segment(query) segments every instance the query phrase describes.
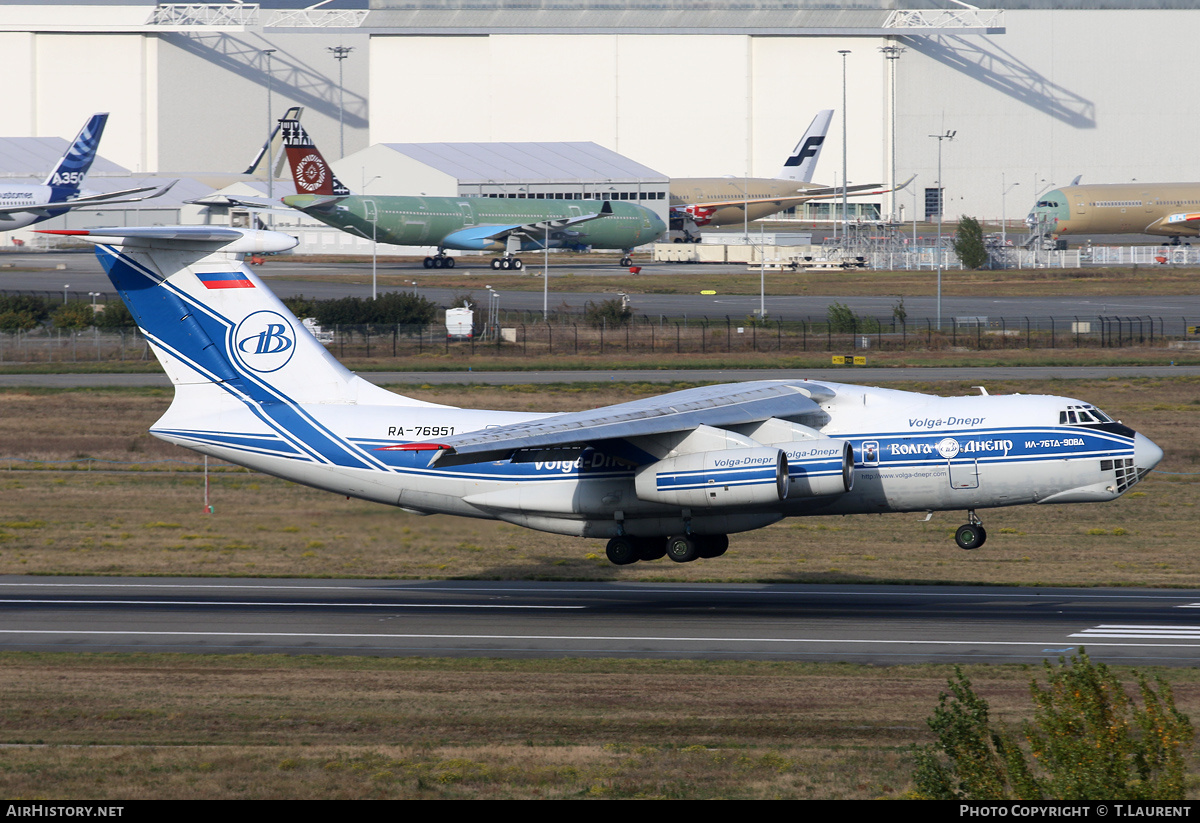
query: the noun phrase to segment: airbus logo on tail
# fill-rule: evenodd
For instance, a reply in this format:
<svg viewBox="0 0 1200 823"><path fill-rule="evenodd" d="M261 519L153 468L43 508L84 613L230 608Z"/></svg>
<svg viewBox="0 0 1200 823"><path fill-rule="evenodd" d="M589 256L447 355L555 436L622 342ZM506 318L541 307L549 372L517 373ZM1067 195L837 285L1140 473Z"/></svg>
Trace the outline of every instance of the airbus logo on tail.
<svg viewBox="0 0 1200 823"><path fill-rule="evenodd" d="M295 351L295 334L289 322L281 315L272 311L257 311L245 318L235 329L233 350L237 360L251 370L262 373L274 372L286 365L290 360Z"/></svg>
<svg viewBox="0 0 1200 823"><path fill-rule="evenodd" d="M785 166L791 167L800 165L805 159L816 156L824 142L824 135L814 135L805 140L801 148L786 160Z"/></svg>

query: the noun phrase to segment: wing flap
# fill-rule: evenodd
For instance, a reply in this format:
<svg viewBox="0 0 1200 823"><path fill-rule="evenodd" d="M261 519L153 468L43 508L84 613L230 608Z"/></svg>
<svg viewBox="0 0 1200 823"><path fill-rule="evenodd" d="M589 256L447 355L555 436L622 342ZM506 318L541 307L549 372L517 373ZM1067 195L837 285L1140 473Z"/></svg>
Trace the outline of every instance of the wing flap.
<svg viewBox="0 0 1200 823"><path fill-rule="evenodd" d="M718 427L740 425L775 418L788 418L818 411L820 400L832 398L833 392L825 386L804 381L757 381L748 383L707 386L582 412L562 414L442 439L430 446L438 450L431 463L437 465L452 465L508 459L518 451L562 447L690 430L703 425ZM423 446L407 443L384 448L409 450Z"/></svg>

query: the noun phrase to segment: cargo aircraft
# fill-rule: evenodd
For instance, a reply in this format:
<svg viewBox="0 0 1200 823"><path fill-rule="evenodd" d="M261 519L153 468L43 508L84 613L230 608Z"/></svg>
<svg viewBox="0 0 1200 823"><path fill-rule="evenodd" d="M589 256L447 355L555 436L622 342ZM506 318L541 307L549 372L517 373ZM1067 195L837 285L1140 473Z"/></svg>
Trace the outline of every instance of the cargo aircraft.
<svg viewBox="0 0 1200 823"><path fill-rule="evenodd" d="M821 110L774 178L753 178L732 176L701 178L672 178L670 185L670 229L684 233L676 242L699 242L699 229L730 225L739 225L768 217L786 209L817 199L835 199L843 197L843 188L822 186L811 182L834 110ZM881 194L891 191L877 183L845 187L847 196ZM908 181L897 188L907 187Z"/></svg>
<svg viewBox="0 0 1200 823"><path fill-rule="evenodd" d="M1052 191L1040 197L1026 219L1027 225L1037 235L1126 234L1134 233L1171 237L1173 244L1179 245L1181 238L1200 236L1200 183L1123 183L1118 184L1070 185Z"/></svg>
<svg viewBox="0 0 1200 823"><path fill-rule="evenodd" d="M956 541L964 550L982 546L987 534L975 511L989 507L1113 501L1145 476L1164 456L1159 446L1082 399L1019 395L945 397L806 379L766 380L694 388L582 412L538 414L457 408L398 395L362 379L341 366L245 264L244 254L290 250L297 240L282 233L190 225L65 231L89 241L175 387L174 401L150 431L163 440L248 468L335 493L399 507L410 512L496 519L556 534L607 540L607 556L616 565L669 557L678 563L722 555L732 534L758 529L792 516L936 511L966 510L967 523L957 529Z"/></svg>
<svg viewBox="0 0 1200 823"><path fill-rule="evenodd" d="M632 248L655 241L666 229L666 225L655 212L636 204L622 201L354 195L338 180L297 120L280 120L285 149L298 194L282 197L284 203L322 222L366 239L398 245L437 246L438 254L424 259L425 268L452 268L456 261L445 250L500 251L504 256L491 260L492 269L523 269L518 252L546 249L622 249L621 266L630 266Z"/></svg>
<svg viewBox="0 0 1200 823"><path fill-rule="evenodd" d="M139 201L159 196L173 186L175 181L161 187L149 186L105 193L82 193L81 188L94 159L108 117L108 113L96 113L88 120L68 149L41 185L19 184L0 184L0 231L15 230L56 217L70 210L86 206L105 206ZM140 197L131 197L145 192L153 192Z"/></svg>

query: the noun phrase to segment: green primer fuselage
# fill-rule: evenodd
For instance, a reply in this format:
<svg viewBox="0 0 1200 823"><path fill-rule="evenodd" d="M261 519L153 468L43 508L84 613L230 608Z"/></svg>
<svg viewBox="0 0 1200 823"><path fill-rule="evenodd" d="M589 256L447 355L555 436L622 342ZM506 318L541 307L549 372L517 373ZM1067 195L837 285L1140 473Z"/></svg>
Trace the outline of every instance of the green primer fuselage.
<svg viewBox="0 0 1200 823"><path fill-rule="evenodd" d="M505 251L505 237L487 238L488 229L532 225L549 220L567 220L601 212L607 201L612 214L550 230L550 248L630 249L657 239L667 228L657 213L635 203L620 201L383 196L373 197L354 195L340 197L300 194L283 197L283 202L324 223L361 237L395 245L432 246L461 250ZM521 250L542 249L545 233L537 228L526 231Z"/></svg>

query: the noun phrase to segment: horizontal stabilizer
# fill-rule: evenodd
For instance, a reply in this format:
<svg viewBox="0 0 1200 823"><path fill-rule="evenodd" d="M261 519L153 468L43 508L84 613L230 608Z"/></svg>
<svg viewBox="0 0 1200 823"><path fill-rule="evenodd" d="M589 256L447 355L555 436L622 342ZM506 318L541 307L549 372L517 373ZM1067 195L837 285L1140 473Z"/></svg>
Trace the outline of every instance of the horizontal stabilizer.
<svg viewBox="0 0 1200 823"><path fill-rule="evenodd" d="M156 226L152 227L119 227L84 230L40 230L39 233L72 236L97 244L136 248L175 249L193 249L243 254L287 251L298 244L298 238L278 232L210 226Z"/></svg>

